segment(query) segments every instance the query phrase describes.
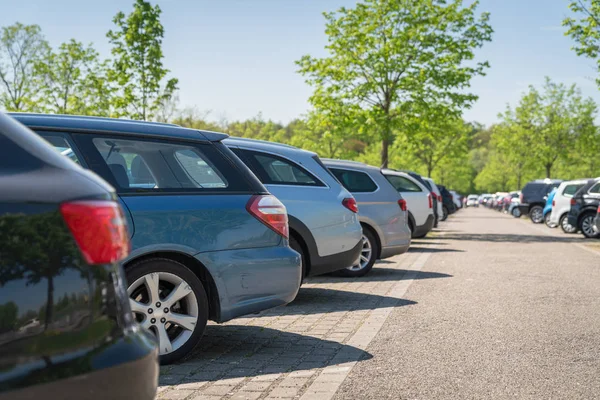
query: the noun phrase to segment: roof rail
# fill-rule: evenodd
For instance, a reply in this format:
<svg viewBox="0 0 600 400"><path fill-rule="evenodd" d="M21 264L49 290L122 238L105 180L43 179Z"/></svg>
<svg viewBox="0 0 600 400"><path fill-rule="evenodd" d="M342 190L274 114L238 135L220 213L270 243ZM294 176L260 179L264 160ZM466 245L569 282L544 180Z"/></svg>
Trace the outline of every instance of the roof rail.
<svg viewBox="0 0 600 400"><path fill-rule="evenodd" d="M229 136L228 140L236 140L248 142L256 142L261 143L288 148L300 150L304 150L294 146L277 142L273 142L265 140L248 138L233 136Z"/></svg>
<svg viewBox="0 0 600 400"><path fill-rule="evenodd" d="M160 126L171 126L180 127L180 125L169 123L158 122L152 121L136 120L121 118L116 118L96 116L87 116L67 114L51 114L41 113L19 112L10 112L9 115L15 115L30 116L44 118L52 118L57 117L69 119L82 119L104 121L116 121L127 123L133 123L153 125Z"/></svg>

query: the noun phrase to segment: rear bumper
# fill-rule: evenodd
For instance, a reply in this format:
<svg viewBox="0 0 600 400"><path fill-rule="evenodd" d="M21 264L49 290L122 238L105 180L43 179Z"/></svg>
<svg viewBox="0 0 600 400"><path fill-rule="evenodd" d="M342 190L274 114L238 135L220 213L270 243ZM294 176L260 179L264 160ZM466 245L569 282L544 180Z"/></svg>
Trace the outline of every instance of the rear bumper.
<svg viewBox="0 0 600 400"><path fill-rule="evenodd" d="M417 237L422 236L426 234L433 229L434 221L434 219L432 214L430 214L424 224L419 226L416 226L414 231L412 235L413 237Z"/></svg>
<svg viewBox="0 0 600 400"><path fill-rule="evenodd" d="M154 339L137 327L136 330L101 347L84 352L77 352L75 356L67 359L67 355L63 355L33 362L30 367L31 371L18 385L23 388L0 393L0 400L16 400L52 398L59 398L63 400L78 400L82 399L97 400L111 399L118 400L132 399L149 400L154 399L158 383L159 368L157 347ZM3 387L11 382L0 380Z"/></svg>
<svg viewBox="0 0 600 400"><path fill-rule="evenodd" d="M522 215L528 215L529 213L530 205L528 204L519 204L518 207Z"/></svg>
<svg viewBox="0 0 600 400"><path fill-rule="evenodd" d="M218 292L219 304L219 310L216 317L216 322L224 322L237 317L249 314L256 313L291 302L297 295L301 281L302 267L300 255L287 246L270 247L220 251L201 253L195 256L209 271L215 283Z"/></svg>
<svg viewBox="0 0 600 400"><path fill-rule="evenodd" d="M382 247L380 259L383 259L391 257L397 255L406 253L409 250L410 246L410 241L409 244L394 246L390 246L383 248Z"/></svg>
<svg viewBox="0 0 600 400"><path fill-rule="evenodd" d="M350 250L344 252L315 259L311 259L311 267L308 276L313 276L325 274L341 270L354 265L358 263L363 246L362 239Z"/></svg>

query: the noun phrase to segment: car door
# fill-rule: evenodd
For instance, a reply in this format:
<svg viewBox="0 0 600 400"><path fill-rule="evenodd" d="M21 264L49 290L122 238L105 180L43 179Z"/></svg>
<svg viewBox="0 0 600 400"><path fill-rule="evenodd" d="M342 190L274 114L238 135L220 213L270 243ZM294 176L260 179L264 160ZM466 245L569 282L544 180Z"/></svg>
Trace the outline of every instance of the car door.
<svg viewBox="0 0 600 400"><path fill-rule="evenodd" d="M397 191L401 193L402 197L406 200L407 204L408 210L413 217L417 226L425 224L428 216L433 213L432 208L429 207L429 201L427 197L429 191L418 182L415 180L403 175L389 174L384 174L388 180Z"/></svg>

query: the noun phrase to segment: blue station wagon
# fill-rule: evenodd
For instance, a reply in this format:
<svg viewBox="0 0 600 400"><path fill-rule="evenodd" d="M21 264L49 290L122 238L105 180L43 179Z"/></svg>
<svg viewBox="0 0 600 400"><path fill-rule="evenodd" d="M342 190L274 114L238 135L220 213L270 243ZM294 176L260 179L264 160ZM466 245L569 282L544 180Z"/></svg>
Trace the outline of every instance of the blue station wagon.
<svg viewBox="0 0 600 400"><path fill-rule="evenodd" d="M13 117L39 134L72 160L95 172L114 186L127 217L132 246L131 254L124 262L131 308L138 322L158 337L161 363L170 363L187 356L200 340L208 319L220 322L288 303L295 298L300 285L302 268L299 254L290 248L286 208L276 197L272 196L250 170L221 141L228 135L183 128L175 125L103 118L28 114L12 114Z"/></svg>

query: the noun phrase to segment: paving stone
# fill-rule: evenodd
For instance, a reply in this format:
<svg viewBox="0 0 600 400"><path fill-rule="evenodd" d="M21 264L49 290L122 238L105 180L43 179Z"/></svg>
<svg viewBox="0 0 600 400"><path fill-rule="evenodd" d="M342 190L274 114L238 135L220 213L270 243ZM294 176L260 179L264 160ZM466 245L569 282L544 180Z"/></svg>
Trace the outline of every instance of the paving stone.
<svg viewBox="0 0 600 400"><path fill-rule="evenodd" d="M171 390L161 394L159 398L161 399L174 400L179 400L184 399L194 393L192 390Z"/></svg>
<svg viewBox="0 0 600 400"><path fill-rule="evenodd" d="M232 392L235 386L229 385L212 385L201 392L204 394L213 395L218 395L222 396L226 395L231 392Z"/></svg>

